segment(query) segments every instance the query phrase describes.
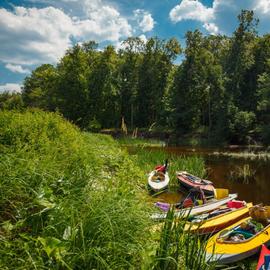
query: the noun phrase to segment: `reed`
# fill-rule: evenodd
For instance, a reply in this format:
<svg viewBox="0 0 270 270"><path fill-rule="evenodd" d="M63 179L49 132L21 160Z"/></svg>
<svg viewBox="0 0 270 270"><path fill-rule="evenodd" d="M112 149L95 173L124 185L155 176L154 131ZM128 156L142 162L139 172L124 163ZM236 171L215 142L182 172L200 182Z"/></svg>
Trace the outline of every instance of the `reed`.
<svg viewBox="0 0 270 270"><path fill-rule="evenodd" d="M205 164L203 158L196 156L185 157L166 152L159 149L147 148L142 148L138 147L138 148L132 150L133 155L133 159L136 165L141 168L141 170L147 173L153 170L155 166L159 164L163 164L166 159L170 160L169 161L169 174L171 179L170 184L171 187L176 186L180 186L176 178L176 171L187 171L191 173L200 177L205 177L206 173Z"/></svg>
<svg viewBox="0 0 270 270"><path fill-rule="evenodd" d="M149 146L156 147L161 147L165 146L165 142L160 140L152 139L132 138L134 137L125 136L125 137L118 138L117 140L121 145L126 146L132 146L145 147Z"/></svg>
<svg viewBox="0 0 270 270"><path fill-rule="evenodd" d="M215 269L215 263L209 264L206 260L205 248L206 242L202 238L195 234L184 231L184 228L187 222L187 218L181 217L175 221L174 215L174 211L172 208L168 213L160 234L160 239L152 269L158 270L165 269L175 270L180 269L191 269L198 270Z"/></svg>
<svg viewBox="0 0 270 270"><path fill-rule="evenodd" d="M232 181L237 181L245 184L249 184L250 182L250 181L254 180L256 172L256 170L253 170L250 166L249 164L245 164L242 166L236 166L233 170L229 172L229 179Z"/></svg>

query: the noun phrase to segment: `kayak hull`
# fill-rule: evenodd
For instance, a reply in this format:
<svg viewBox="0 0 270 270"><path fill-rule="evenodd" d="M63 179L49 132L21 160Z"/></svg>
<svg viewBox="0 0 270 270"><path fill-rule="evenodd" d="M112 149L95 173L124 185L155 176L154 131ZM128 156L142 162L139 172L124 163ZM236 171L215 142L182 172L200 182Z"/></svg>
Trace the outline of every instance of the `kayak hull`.
<svg viewBox="0 0 270 270"><path fill-rule="evenodd" d="M153 176L154 176L156 172L155 170L151 172L148 177L148 184L149 186L153 191L158 192L162 190L167 188L170 180L169 177L168 173L166 172L164 175L164 180L160 181L155 181L153 180Z"/></svg>
<svg viewBox="0 0 270 270"><path fill-rule="evenodd" d="M190 177L194 177L194 176L186 172L178 172L177 174L177 178L180 184L181 185L187 189L198 188L200 187L203 191L205 195L210 195L208 196L214 195L214 188L213 184L209 181L207 180L201 179L201 181L192 181L189 179L189 175ZM198 178L196 177L196 179L200 179Z"/></svg>
<svg viewBox="0 0 270 270"><path fill-rule="evenodd" d="M252 203L248 203L243 207L234 210L217 216L201 222L199 223L195 223L189 222L189 223L185 225L185 230L191 232L195 232L199 234L211 234L219 231L231 225L244 218L249 216L249 210L253 205Z"/></svg>
<svg viewBox="0 0 270 270"><path fill-rule="evenodd" d="M174 215L175 218L186 217L192 215L197 215L201 213L210 211L215 209L219 207L236 198L237 198L237 194L229 194L229 196L225 198L218 200L214 199L210 201L209 201L205 204L197 206L190 208L184 208L177 210L175 210ZM157 220L165 219L167 215L166 211L165 213L154 213L151 217L152 219Z"/></svg>
<svg viewBox="0 0 270 270"><path fill-rule="evenodd" d="M244 222L245 222L251 219L251 217L247 217L235 223L229 227L216 234L209 239L207 243L206 250L206 257L208 261L217 261L224 264L236 262L258 253L262 244L270 244L270 224L261 231L252 237L246 240L239 242L224 242L218 241L220 234L223 234Z"/></svg>

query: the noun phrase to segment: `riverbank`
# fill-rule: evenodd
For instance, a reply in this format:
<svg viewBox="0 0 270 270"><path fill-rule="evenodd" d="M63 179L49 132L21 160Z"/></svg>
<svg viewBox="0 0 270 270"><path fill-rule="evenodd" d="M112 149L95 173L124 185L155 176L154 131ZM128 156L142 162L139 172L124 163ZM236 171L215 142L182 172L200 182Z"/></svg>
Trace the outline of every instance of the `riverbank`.
<svg viewBox="0 0 270 270"><path fill-rule="evenodd" d="M0 269L152 269L156 270L167 269L177 270L182 269L214 269L216 265L210 265L205 262L204 241L196 235L192 235L184 232L185 220L181 220L176 224L172 222L173 213L169 213L168 218L162 226L161 232L152 231L154 222L148 217L158 209L153 208L152 199L146 188L147 173L166 158L170 159L171 188L177 186L174 175L176 170L185 170L202 177L206 174L204 160L200 157L181 157L162 151L152 150L145 147L138 147L135 152L129 154L123 146L109 136L97 134L84 133L57 114L36 111L23 113L13 112L0 112L0 195ZM240 265L250 264L246 261Z"/></svg>
<svg viewBox="0 0 270 270"><path fill-rule="evenodd" d="M270 146L262 145L259 141L257 142L254 140L248 144L234 144L227 142L221 141L216 138L210 138L207 136L200 133L184 134L177 134L170 130L160 131L162 130L136 129L132 131L128 131L125 133L120 129L105 129L100 131L101 134L109 135L118 140L129 142L130 144L134 144L134 142L138 141L142 144L143 142L148 143L154 142L156 145L156 141L165 146L181 146L200 147L221 148L225 148L236 151L247 150L257 152L259 151L264 152L270 152Z"/></svg>
<svg viewBox="0 0 270 270"><path fill-rule="evenodd" d="M0 269L167 269L213 269L204 260L203 247L197 237L184 234L182 223L175 227L169 219L161 233L156 233L151 230L153 223L148 217L155 210L149 200L146 187L146 174L162 158L155 154L143 153L131 156L109 136L85 133L56 114L36 111L20 113L16 112L0 112L0 193ZM193 256L201 249L201 257ZM182 234L175 234L176 230Z"/></svg>

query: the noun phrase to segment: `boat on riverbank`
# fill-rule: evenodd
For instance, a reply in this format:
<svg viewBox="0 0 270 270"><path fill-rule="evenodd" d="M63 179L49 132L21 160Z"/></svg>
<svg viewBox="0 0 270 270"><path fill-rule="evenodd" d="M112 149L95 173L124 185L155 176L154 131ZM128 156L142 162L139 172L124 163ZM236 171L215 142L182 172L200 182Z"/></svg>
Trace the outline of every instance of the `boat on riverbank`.
<svg viewBox="0 0 270 270"><path fill-rule="evenodd" d="M210 262L217 261L222 264L232 263L249 257L259 252L262 244L270 244L270 224L266 226L262 226L262 228L255 233L251 233L242 228L247 224L252 223L256 226L257 223L250 217L247 218L243 219L234 224L218 233L213 236L208 240L206 248L206 259Z"/></svg>
<svg viewBox="0 0 270 270"><path fill-rule="evenodd" d="M185 171L181 171L176 173L178 181L179 181L180 185L181 185L188 189L196 188L200 188L204 193L206 195L214 195L214 191L215 189L212 182L208 180L200 178L189 173Z"/></svg>
<svg viewBox="0 0 270 270"><path fill-rule="evenodd" d="M151 189L155 192L158 192L162 190L167 188L170 180L168 172L162 173L164 172L154 170L154 171L151 172L148 177L148 184Z"/></svg>
<svg viewBox="0 0 270 270"><path fill-rule="evenodd" d="M167 188L170 180L168 172L168 160L166 160L164 165L159 165L155 167L155 170L154 170L149 174L148 179L148 185L154 192L158 192L163 190Z"/></svg>
<svg viewBox="0 0 270 270"><path fill-rule="evenodd" d="M254 205L251 203L247 203L239 201L230 201L226 206L222 206L219 208L213 211L192 217L189 220L185 225L184 230L190 232L195 232L199 234L208 234L217 232L227 227L244 218L249 216L249 209Z"/></svg>
<svg viewBox="0 0 270 270"><path fill-rule="evenodd" d="M155 220L160 220L165 219L167 215L167 211L172 207L175 208L174 213L174 217L177 218L184 217L201 214L201 213L208 212L228 203L230 201L236 199L238 195L236 194L229 194L228 196L220 199L210 199L204 204L192 207L185 208L181 208L177 209L177 205L171 205L167 203L159 202L155 203L155 205L161 209L163 209L164 213L155 213L151 215L151 218Z"/></svg>

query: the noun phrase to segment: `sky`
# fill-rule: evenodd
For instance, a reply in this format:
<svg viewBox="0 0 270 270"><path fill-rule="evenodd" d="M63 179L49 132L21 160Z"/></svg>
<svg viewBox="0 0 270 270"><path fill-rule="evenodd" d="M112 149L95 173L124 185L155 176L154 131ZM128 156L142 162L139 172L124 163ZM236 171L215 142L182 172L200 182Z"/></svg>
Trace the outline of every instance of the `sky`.
<svg viewBox="0 0 270 270"><path fill-rule="evenodd" d="M112 44L117 48L121 48L121 42L130 36L140 36L145 42L151 35L166 39L176 37L184 47L184 39L186 31L198 29L206 35L226 34L230 36L238 25L237 16L243 9L254 10L256 18L260 20L258 31L260 35L270 32L270 0L0 0L0 92L7 91L19 91L25 77L30 75L32 70L45 63L56 64L70 47L79 42L94 40L99 43L101 49L108 44Z"/></svg>

